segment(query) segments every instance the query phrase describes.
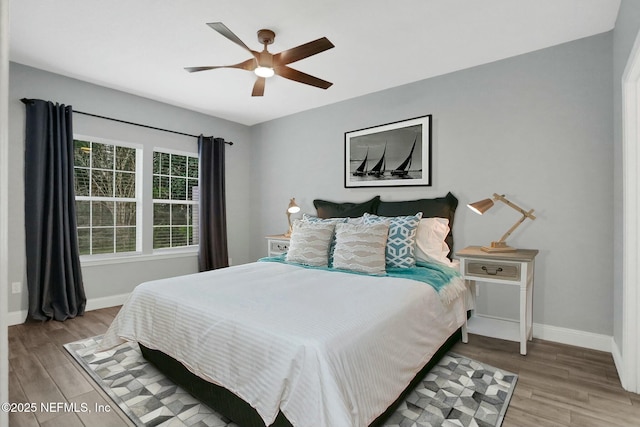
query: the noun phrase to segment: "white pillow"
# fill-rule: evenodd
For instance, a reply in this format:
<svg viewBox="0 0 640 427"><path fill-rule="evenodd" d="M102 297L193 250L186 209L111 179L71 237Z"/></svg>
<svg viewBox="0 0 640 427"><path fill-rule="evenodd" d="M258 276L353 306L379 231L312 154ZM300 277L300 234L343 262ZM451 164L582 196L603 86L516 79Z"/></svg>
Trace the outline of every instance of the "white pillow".
<svg viewBox="0 0 640 427"><path fill-rule="evenodd" d="M324 267L328 266L329 256L329 247L332 240L335 225L332 223L312 223L304 221L296 221L293 225L293 229L290 240L289 249L286 256L286 261L311 266Z"/></svg>
<svg viewBox="0 0 640 427"><path fill-rule="evenodd" d="M374 224L370 225L358 224L347 224L342 223L336 225L335 233L336 237L336 243L334 252L333 265L334 268L354 271L371 274L385 274L385 252L388 233L389 225L385 223Z"/></svg>
<svg viewBox="0 0 640 427"><path fill-rule="evenodd" d="M427 262L438 262L447 265L451 265L451 262L447 256L450 250L445 240L450 230L449 225L449 220L445 218L435 217L421 219L417 227L416 240L416 253L415 251L416 260Z"/></svg>

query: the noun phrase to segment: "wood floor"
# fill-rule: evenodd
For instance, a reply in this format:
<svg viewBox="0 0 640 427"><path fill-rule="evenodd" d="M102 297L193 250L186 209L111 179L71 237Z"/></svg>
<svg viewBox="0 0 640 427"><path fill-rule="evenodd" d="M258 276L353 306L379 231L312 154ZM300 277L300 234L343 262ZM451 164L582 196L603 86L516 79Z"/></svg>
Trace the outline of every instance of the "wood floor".
<svg viewBox="0 0 640 427"><path fill-rule="evenodd" d="M62 346L67 343L105 333L120 307L115 307L86 312L84 316L62 322L32 323L12 326L8 328L9 342L9 392L10 402L37 403L37 412L9 413L9 423L10 427L31 426L54 427L96 426L105 427L134 426L131 422L72 358ZM78 412L65 411L63 406L60 412L40 411L40 402L53 403L77 403ZM96 405L100 408L109 408L110 412L95 412ZM81 403L85 403L92 412L82 412Z"/></svg>
<svg viewBox="0 0 640 427"><path fill-rule="evenodd" d="M507 411L502 427L541 427L550 426L601 427L620 426L625 427L640 426L640 395L625 391L621 386L611 354L603 352L534 339L528 346L526 356L519 355L519 343L469 335L469 344L456 343L453 351L519 375L515 391Z"/></svg>
<svg viewBox="0 0 640 427"><path fill-rule="evenodd" d="M599 427L608 426L640 426L640 395L625 392L620 385L611 354L537 340L529 344L527 356L520 356L518 343L471 335L468 344L457 343L453 351L520 375L503 424L504 427L553 426ZM38 409L35 413L9 413L10 426L46 426L51 427L98 426L103 427L132 425L130 421L73 360L63 348L63 344L104 333L119 309L115 307L87 312L84 316L64 322L16 325L9 328L10 400L15 403L37 403ZM78 410L83 402L91 412L65 412L63 406L59 412L40 411L40 402L49 402L52 409L59 403L76 403ZM96 412L96 408L109 408L110 412Z"/></svg>

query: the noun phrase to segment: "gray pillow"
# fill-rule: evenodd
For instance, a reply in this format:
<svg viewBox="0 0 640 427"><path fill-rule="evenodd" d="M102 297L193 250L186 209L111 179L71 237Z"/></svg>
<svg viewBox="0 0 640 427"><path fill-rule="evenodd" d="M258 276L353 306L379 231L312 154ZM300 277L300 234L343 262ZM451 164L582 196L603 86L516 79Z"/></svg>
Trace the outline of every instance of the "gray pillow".
<svg viewBox="0 0 640 427"><path fill-rule="evenodd" d="M329 247L332 240L335 225L332 223L312 223L304 221L296 221L293 225L293 229L290 240L289 250L286 256L286 261L311 266L324 267L328 266L329 254Z"/></svg>
<svg viewBox="0 0 640 427"><path fill-rule="evenodd" d="M314 223L321 223L334 224L347 222L348 218L329 218L325 219L310 215L304 213L302 219L303 222ZM332 237L329 249L329 267L331 267L333 262L333 256L335 245L335 233L333 237Z"/></svg>
<svg viewBox="0 0 640 427"><path fill-rule="evenodd" d="M389 225L385 223L374 224L370 225L341 223L336 225L335 231L336 239L333 261L333 268L339 269L348 270L370 274L385 274L385 252L388 233Z"/></svg>

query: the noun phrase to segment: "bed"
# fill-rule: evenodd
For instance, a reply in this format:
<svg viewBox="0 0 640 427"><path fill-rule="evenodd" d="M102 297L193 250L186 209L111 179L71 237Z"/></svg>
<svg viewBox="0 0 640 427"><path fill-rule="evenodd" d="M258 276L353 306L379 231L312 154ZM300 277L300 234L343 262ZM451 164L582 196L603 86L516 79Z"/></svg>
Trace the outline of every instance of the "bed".
<svg viewBox="0 0 640 427"><path fill-rule="evenodd" d="M339 203L316 201L317 216L304 218L295 228L288 256L207 272L144 283L135 289L103 338L102 348L109 348L125 341L138 341L145 357L154 363L173 380L240 426L357 426L380 425L408 390L457 338L466 317L464 284L448 263L453 244L451 230L457 200L450 193L444 198L405 202L382 202L378 197L363 203ZM421 225L428 222L423 212L447 226L438 228L440 261L431 258L422 260L433 248L414 246L421 255L410 253L416 264L410 267L399 267L388 263L392 227L419 213L417 220ZM354 235L381 236L384 229L383 272L351 270L359 265L343 250ZM327 252L327 265L314 265L314 245ZM371 256L366 255L363 269L369 269ZM443 208L435 213L434 203ZM358 252L362 251L362 242L358 240Z"/></svg>

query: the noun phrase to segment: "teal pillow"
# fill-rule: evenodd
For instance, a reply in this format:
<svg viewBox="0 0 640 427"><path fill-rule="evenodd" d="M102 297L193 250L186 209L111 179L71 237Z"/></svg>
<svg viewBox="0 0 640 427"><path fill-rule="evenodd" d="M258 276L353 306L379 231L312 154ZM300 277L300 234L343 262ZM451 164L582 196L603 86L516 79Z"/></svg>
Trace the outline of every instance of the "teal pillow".
<svg viewBox="0 0 640 427"><path fill-rule="evenodd" d="M422 212L424 218L439 217L448 219L450 229L445 241L450 250L447 257L452 260L454 242L452 232L454 225L454 218L456 209L458 205L458 200L450 191L446 196L430 199L423 199L408 201L401 201L391 202L380 201L376 211L371 212L380 216L389 217L412 215L418 212Z"/></svg>
<svg viewBox="0 0 640 427"><path fill-rule="evenodd" d="M415 255L415 242L417 229L419 222L422 217L422 212L418 212L416 215L391 217L383 217L366 213L364 215L364 224L370 224L385 223L389 226L389 230L385 253L385 262L388 267L405 268L409 268L414 267L416 262Z"/></svg>

